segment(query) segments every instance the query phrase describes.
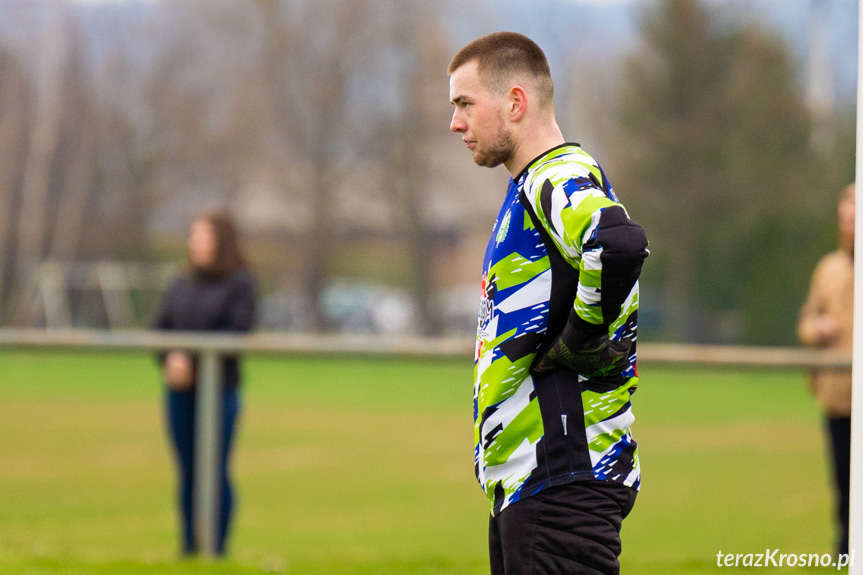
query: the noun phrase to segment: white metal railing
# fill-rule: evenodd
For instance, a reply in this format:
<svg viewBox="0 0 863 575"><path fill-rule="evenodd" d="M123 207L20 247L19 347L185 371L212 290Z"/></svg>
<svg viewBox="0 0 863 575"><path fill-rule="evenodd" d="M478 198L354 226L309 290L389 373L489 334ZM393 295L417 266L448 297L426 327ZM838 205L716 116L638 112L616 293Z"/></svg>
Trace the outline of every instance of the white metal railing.
<svg viewBox="0 0 863 575"><path fill-rule="evenodd" d="M87 351L123 351L152 352L183 349L199 354L198 399L196 417L195 529L204 554L215 556L218 512L218 439L221 426L219 368L220 356L242 354L324 354L445 358L471 360L474 343L470 338L405 338L352 335L321 335L278 333L238 334L88 330L49 330L0 328L0 349L75 349ZM851 353L795 348L780 348L662 344L639 344L638 350L640 364L663 364L736 367L811 368L851 370Z"/></svg>
<svg viewBox="0 0 863 575"><path fill-rule="evenodd" d="M135 330L53 330L0 328L0 348L21 348L86 349L109 351L164 351L179 348L202 351L266 354L345 354L390 356L471 358L475 343L468 337L433 338L357 335L288 333L216 334L209 332L152 332ZM736 367L825 368L851 369L851 354L847 352L801 348L638 343L639 362L648 364L705 365Z"/></svg>

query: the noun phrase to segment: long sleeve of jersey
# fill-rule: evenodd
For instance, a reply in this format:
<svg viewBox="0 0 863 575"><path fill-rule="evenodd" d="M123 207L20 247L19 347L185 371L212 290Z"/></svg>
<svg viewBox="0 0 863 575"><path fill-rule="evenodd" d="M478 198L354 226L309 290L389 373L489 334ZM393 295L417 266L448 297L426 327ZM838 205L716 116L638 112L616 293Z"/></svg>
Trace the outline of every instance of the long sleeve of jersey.
<svg viewBox="0 0 863 575"><path fill-rule="evenodd" d="M558 173L556 180L548 179L532 188L539 191L532 203L539 219L562 255L579 273L577 293L573 306L575 314L583 322L597 326L607 326L621 315L621 307L627 300L639 276L643 262L649 252L647 239L642 227L632 221L608 185L601 171L594 166L570 163L568 172ZM585 170L583 174L577 173L581 167Z"/></svg>

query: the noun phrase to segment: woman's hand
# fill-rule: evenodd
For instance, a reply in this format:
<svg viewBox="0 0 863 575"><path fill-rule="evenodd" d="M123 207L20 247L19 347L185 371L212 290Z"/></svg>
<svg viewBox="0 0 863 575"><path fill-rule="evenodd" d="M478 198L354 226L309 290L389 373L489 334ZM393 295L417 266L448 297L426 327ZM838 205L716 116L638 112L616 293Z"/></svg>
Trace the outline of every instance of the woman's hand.
<svg viewBox="0 0 863 575"><path fill-rule="evenodd" d="M164 374L167 385L174 391L185 391L190 389L194 382L194 370L192 358L188 353L174 350L168 353L165 359L164 366Z"/></svg>
<svg viewBox="0 0 863 575"><path fill-rule="evenodd" d="M814 322L814 331L816 339L816 345L821 346L829 346L837 340L840 334L840 329L838 323L829 315L824 314L818 316Z"/></svg>

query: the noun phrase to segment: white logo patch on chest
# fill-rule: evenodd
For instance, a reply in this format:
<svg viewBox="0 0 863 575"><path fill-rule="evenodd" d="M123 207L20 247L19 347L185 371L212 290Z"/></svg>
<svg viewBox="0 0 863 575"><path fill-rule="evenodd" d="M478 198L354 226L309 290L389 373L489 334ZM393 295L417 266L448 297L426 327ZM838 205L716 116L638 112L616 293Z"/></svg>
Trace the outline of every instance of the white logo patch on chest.
<svg viewBox="0 0 863 575"><path fill-rule="evenodd" d="M505 239L508 233L510 227L511 217L511 210L508 210L500 223L496 237L496 245L500 245Z"/></svg>

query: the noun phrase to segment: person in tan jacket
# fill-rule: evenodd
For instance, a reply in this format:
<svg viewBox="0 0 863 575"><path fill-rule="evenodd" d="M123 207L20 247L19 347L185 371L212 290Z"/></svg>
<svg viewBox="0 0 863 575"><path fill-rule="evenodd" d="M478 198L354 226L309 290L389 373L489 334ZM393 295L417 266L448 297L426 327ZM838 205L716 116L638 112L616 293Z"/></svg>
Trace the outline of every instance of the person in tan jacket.
<svg viewBox="0 0 863 575"><path fill-rule="evenodd" d="M839 249L823 257L815 268L807 301L801 311L798 327L798 338L803 345L847 351L850 355L852 348L855 203L855 186L852 182L843 192L838 207ZM825 415L830 442L834 476L839 534L838 553L848 553L851 403L851 372L846 370L814 370L810 376L810 388Z"/></svg>

